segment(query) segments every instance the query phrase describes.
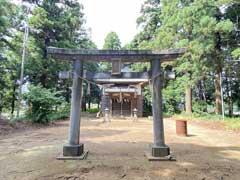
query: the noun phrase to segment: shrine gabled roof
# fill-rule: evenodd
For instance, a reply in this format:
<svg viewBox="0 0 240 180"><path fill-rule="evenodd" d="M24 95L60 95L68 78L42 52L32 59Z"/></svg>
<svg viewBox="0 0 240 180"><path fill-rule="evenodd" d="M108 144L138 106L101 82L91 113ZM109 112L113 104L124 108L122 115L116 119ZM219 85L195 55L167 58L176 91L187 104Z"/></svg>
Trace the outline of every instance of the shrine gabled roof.
<svg viewBox="0 0 240 180"><path fill-rule="evenodd" d="M67 60L72 61L76 60L93 61L117 61L121 60L123 62L141 62L148 61L154 59L158 59L162 61L169 61L179 57L180 56L187 50L185 49L179 49L157 50L95 50L73 49L60 48L52 47L48 47L47 50L48 54L52 57L61 60Z"/></svg>
<svg viewBox="0 0 240 180"><path fill-rule="evenodd" d="M120 83L118 84L130 84L147 83L149 80L149 73L147 72L123 72L119 75L113 75L110 73L105 72L99 73L92 72L88 71L84 71L84 73L83 77L87 79L88 80L93 81L99 84Z"/></svg>

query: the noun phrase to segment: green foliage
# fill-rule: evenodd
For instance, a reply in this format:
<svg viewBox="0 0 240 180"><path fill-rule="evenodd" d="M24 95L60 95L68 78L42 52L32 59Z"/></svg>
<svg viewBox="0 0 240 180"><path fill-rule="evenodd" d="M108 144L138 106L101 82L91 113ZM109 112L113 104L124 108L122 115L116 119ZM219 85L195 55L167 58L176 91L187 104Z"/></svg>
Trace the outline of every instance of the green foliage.
<svg viewBox="0 0 240 180"><path fill-rule="evenodd" d="M92 108L88 109L87 107L87 112L91 113L95 113L99 112L99 109L97 108Z"/></svg>
<svg viewBox="0 0 240 180"><path fill-rule="evenodd" d="M136 35L133 41L125 46L124 49L151 49L155 50L169 48L176 48L187 47L187 51L184 56L175 62L162 64L164 68L170 66L172 70L176 72L176 80L165 81L163 94L164 100L164 110L170 114L177 113L183 109L185 90L186 87L191 87L193 91L193 110L195 114L205 114L206 105L214 104L215 100L214 91L219 88L214 85L216 75L223 72L223 81L224 99L227 105L231 102L240 105L240 80L240 76L239 67L236 62L232 62L232 60L239 60L240 56L239 43L240 45L240 9L238 0L146 0L142 6L141 11L141 16L136 20L142 31ZM71 65L65 62L60 63L48 57L46 50L47 46L54 46L68 48L96 49L96 45L88 38L88 33L84 27L85 21L83 14L83 7L77 0L24 0L29 2L32 8L27 23L30 27L29 39L27 45L27 49L24 79L33 85L41 84L43 88L51 89L56 88L64 98L66 102L70 102L70 92L71 80L63 80L58 78L58 72L64 70L71 70ZM21 64L21 60L23 36L23 27L26 16L26 7L16 5L7 0L0 0L0 97L1 99L0 110L15 112L14 111L16 96L18 89L17 81L20 75L19 68ZM111 49L115 50L122 49L118 35L114 32L110 32L105 39L105 43L103 49ZM91 94L87 95L87 85L84 86L83 103L99 103L99 97L100 91L97 86L91 85ZM111 63L101 63L100 66L96 63L86 62L83 68L92 71L110 70ZM63 116L68 115L69 108L64 109L64 105L58 106L57 110L47 115L48 121ZM135 71L142 71L149 68L149 63L135 63L130 67ZM144 93L147 104L151 104L151 93L149 87L145 87Z"/></svg>
<svg viewBox="0 0 240 180"><path fill-rule="evenodd" d="M104 41L104 44L103 49L110 50L120 50L121 48L121 43L119 38L116 32L109 32Z"/></svg>
<svg viewBox="0 0 240 180"><path fill-rule="evenodd" d="M172 81L172 80L168 82L168 84L164 90L163 88L163 92L164 104L163 102L164 108L164 112L167 114L171 115L175 113L178 113L182 110L181 107L182 96L184 91L185 90L181 89L180 83L181 85L181 80L179 79L177 79L177 82Z"/></svg>
<svg viewBox="0 0 240 180"><path fill-rule="evenodd" d="M193 107L192 105L193 113L201 115L204 114L206 114L207 110L207 102L205 101L199 100L195 100L194 98L193 103Z"/></svg>
<svg viewBox="0 0 240 180"><path fill-rule="evenodd" d="M48 16L48 13L44 8L38 7L33 11L33 15L29 20L29 24L33 26L33 27L37 29L41 29L45 27L43 26L51 26L49 27L53 26L53 22L49 20L47 16ZM41 18L41 22L40 20Z"/></svg>
<svg viewBox="0 0 240 180"><path fill-rule="evenodd" d="M28 60L26 64L26 72L25 74L29 76L29 80L34 84L40 83L43 87L50 88L56 87L56 82L59 81L58 77L58 72L62 70L67 70L71 68L70 64L66 63L59 63L54 60L47 57L47 53L46 48L49 46L53 46L69 48L89 48L90 41L83 26L84 22L82 10L82 5L76 1L67 1L69 0L61 1L58 0L54 1L49 1L45 0L39 2L33 10L32 15L28 21L28 23L32 29L36 29L37 31L32 32L29 39L28 50L29 48ZM62 83L58 86L65 87L66 85L64 81L60 81Z"/></svg>
<svg viewBox="0 0 240 180"><path fill-rule="evenodd" d="M181 108L185 94L185 88L190 87L193 89L193 99L197 99L193 104L193 110L202 112L206 103L213 103L214 98L219 96L214 96L214 92L220 92L219 86L214 86L214 82L217 82L213 75L221 73L222 69L228 66L224 61L228 61L231 51L234 58L239 58L238 50L235 50L239 43L239 33L234 29L240 29L239 24L237 21L240 11L238 1L224 0L196 0L192 1L188 0L164 0L160 1L152 0L146 0L142 6L141 15L137 22L143 29L140 33L136 35L133 41L125 47L132 49L153 49L180 48L184 47L188 50L177 62L163 64L163 66L171 66L176 73L176 79L174 83L167 82L163 92L165 111L170 114L174 113L178 113ZM226 90L238 83L232 80L232 84L226 83ZM142 69L144 65L138 66L134 65L134 70L138 70ZM239 91L235 88L231 88L232 95L237 93ZM235 78L238 76L237 70L235 70ZM237 99L234 95L234 100L236 103Z"/></svg>
<svg viewBox="0 0 240 180"><path fill-rule="evenodd" d="M121 43L119 38L116 32L110 32L110 34L109 32L105 38L103 48L105 50L120 50L121 48ZM101 62L100 65L100 69L103 71L109 71L111 68L111 63L107 62Z"/></svg>
<svg viewBox="0 0 240 180"><path fill-rule="evenodd" d="M0 0L0 114L3 109L8 109L11 105L11 99L14 95L15 79L16 72L13 71L11 67L15 65L16 67L15 61L11 62L8 58L8 50L15 48L11 42L11 41L14 35L14 28L16 24L16 19L14 18L18 12L18 10L17 6L6 0Z"/></svg>
<svg viewBox="0 0 240 180"><path fill-rule="evenodd" d="M14 113L15 106L17 97L18 87L17 81L20 75L19 68L21 64L23 32L25 20L29 27L29 34L26 51L26 57L24 75L24 79L34 86L40 84L44 87L49 89L56 88L66 100L68 103L70 100L70 96L71 92L69 88L71 85L71 80L61 80L58 76L59 71L66 71L72 69L71 64L63 62L58 62L48 57L46 49L48 46L52 46L68 48L96 49L96 45L89 39L88 34L84 27L85 20L82 13L83 7L78 1L66 0L62 1L58 0L50 1L45 0L39 1L29 1L31 8L30 15L28 15L28 19L26 19L26 6L17 6L5 0L1 0L0 3L0 83L0 96L2 101L2 105L5 110L10 110ZM92 63L85 63L85 68L96 70L97 65ZM0 105L0 111L2 108Z"/></svg>
<svg viewBox="0 0 240 180"><path fill-rule="evenodd" d="M233 59L234 58L238 60L240 59L240 48L238 48L236 49L232 52Z"/></svg>
<svg viewBox="0 0 240 180"><path fill-rule="evenodd" d="M60 93L56 91L44 88L42 86L38 85L39 86L31 86L28 93L24 94L24 98L26 101L29 107L29 108L26 115L32 122L37 123L48 123L50 119L52 119L51 115L55 112L57 112L57 108L62 102L63 104L63 97L59 96Z"/></svg>
<svg viewBox="0 0 240 180"><path fill-rule="evenodd" d="M65 102L61 104L57 107L57 110L52 113L48 115L49 121L61 120L69 117L70 113L70 104Z"/></svg>

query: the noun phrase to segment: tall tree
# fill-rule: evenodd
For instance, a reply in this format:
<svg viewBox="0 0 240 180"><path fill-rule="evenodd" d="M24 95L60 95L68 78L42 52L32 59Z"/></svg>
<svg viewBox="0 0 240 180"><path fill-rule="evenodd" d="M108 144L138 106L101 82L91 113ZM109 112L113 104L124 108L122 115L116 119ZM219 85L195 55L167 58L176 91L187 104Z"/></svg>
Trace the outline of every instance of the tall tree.
<svg viewBox="0 0 240 180"><path fill-rule="evenodd" d="M0 90L1 88L0 95L0 114L3 108L3 107L8 108L11 106L11 98L13 97L15 98L16 81L14 77L16 76L16 73L12 67L12 66L16 64L16 61L14 62L9 61L7 52L10 50L14 50L14 46L11 42L11 41L15 34L14 28L16 24L16 15L18 11L18 10L17 6L13 4L6 0L1 0L0 3Z"/></svg>
<svg viewBox="0 0 240 180"><path fill-rule="evenodd" d="M28 23L30 29L29 40L27 46L27 57L25 69L25 76L24 78L32 84L40 84L44 87L49 88L55 88L61 91L68 101L70 97L69 85L71 85L69 80L60 80L58 77L58 72L64 70L71 70L71 64L61 62L57 62L47 56L47 47L52 46L68 48L96 48L89 39L87 32L84 27L85 20L82 12L83 6L76 0L56 0L50 1L44 0L42 1L29 1L31 9L31 15L27 23ZM8 52L8 57L9 61L14 62L15 66L19 66L21 55L22 42L23 34L20 28L16 30L14 38L10 39L14 46L14 50ZM17 68L14 67L14 72L17 72ZM16 81L16 76L13 80Z"/></svg>
<svg viewBox="0 0 240 180"><path fill-rule="evenodd" d="M121 48L121 43L119 38L116 32L112 32L108 33L104 41L103 49L110 50L120 50Z"/></svg>
<svg viewBox="0 0 240 180"><path fill-rule="evenodd" d="M121 43L119 38L116 32L110 32L110 34L109 32L105 38L103 48L105 50L120 50L121 48ZM101 70L104 71L109 71L111 68L111 63L107 62L101 62L100 65Z"/></svg>
<svg viewBox="0 0 240 180"><path fill-rule="evenodd" d="M186 101L186 111L191 112L192 87L193 88L197 85L214 74L216 111L217 114L221 113L220 74L223 66L224 54L222 50L224 44L222 40L226 35L232 31L232 21L228 18L224 18L224 12L222 12L222 8L229 5L232 1L228 0L220 1L210 0L163 0L157 3L153 0L147 0L144 4L148 4L146 13L143 13L143 17L140 18L145 20L143 23L144 27L155 27L149 40L137 36L142 42L135 43L136 39L132 42L140 48L162 49L165 48L188 47L188 49L184 56L178 61L172 64L177 73L177 81L180 80L185 87ZM158 19L155 24L150 21L151 17L155 17L156 14L159 14ZM144 34L149 31L145 29L139 34ZM184 90L183 92L179 86L179 93L184 94ZM204 86L198 86L202 88L200 89L203 94Z"/></svg>
<svg viewBox="0 0 240 180"><path fill-rule="evenodd" d="M26 72L29 77L31 82L36 83L40 82L43 87L52 87L58 79L57 75L59 70L65 69L70 66L66 64L57 63L57 62L47 57L47 46L53 46L69 48L82 48L86 47L88 40L86 33L83 27L85 21L83 17L82 9L82 5L78 3L78 1L65 0L63 1L58 0L50 1L45 0L43 1L37 1L36 7L33 11L32 16L29 20L30 27L37 29L36 33L31 33L30 44L29 58L25 68L30 70Z"/></svg>
<svg viewBox="0 0 240 180"><path fill-rule="evenodd" d="M233 31L229 34L225 36L223 40L223 44L224 48L222 48L224 51L227 58L225 60L224 70L223 85L226 92L225 93L226 100L228 105L228 112L229 116L233 116L233 107L234 103L239 105L239 92L240 80L239 82L240 77L238 71L240 65L239 63L234 61L240 59L240 50L239 46L240 42L240 3L237 1L233 1L224 8L225 12L223 18L225 19L229 19L233 22L234 26Z"/></svg>

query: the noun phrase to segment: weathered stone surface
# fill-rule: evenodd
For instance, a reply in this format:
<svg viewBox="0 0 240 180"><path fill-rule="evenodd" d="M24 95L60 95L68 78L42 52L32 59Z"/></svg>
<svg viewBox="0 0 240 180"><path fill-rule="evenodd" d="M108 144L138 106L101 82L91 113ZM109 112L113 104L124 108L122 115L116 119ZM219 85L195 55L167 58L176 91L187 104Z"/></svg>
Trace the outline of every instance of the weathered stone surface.
<svg viewBox="0 0 240 180"><path fill-rule="evenodd" d="M87 159L88 153L88 152L90 152L85 150L82 155L78 156L65 156L61 155L56 158L58 160L83 160Z"/></svg>
<svg viewBox="0 0 240 180"><path fill-rule="evenodd" d="M72 61L76 60L93 61L106 61L137 62L142 62L149 61L152 59L158 59L162 61L169 61L174 59L182 55L186 50L187 49L172 49L155 51L149 50L91 50L73 49L69 49L52 47L48 47L47 50L48 54L55 58L62 60L68 60Z"/></svg>
<svg viewBox="0 0 240 180"><path fill-rule="evenodd" d="M67 144L68 145L64 145L63 148L63 156L81 156L84 152L84 144L75 145L71 145Z"/></svg>
<svg viewBox="0 0 240 180"><path fill-rule="evenodd" d="M152 156L155 157L162 157L170 155L170 148L167 146L152 146L151 148Z"/></svg>
<svg viewBox="0 0 240 180"><path fill-rule="evenodd" d="M166 156L156 157L152 156L151 152L149 151L145 151L145 155L149 161L176 161L176 158L174 156L170 155Z"/></svg>

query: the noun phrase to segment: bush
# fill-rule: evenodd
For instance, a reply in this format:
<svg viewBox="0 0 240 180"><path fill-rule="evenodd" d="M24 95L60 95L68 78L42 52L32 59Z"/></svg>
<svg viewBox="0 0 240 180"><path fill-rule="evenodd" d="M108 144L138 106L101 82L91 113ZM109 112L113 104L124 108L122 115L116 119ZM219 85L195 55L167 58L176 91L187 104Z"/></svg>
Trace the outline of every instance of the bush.
<svg viewBox="0 0 240 180"><path fill-rule="evenodd" d="M37 123L48 123L50 119L50 115L51 115L55 112L57 112L57 107L64 102L63 98L59 95L61 93L54 90L47 89L42 87L43 86L37 85L39 86L30 86L29 92L24 94L24 98L26 101L29 107L28 106L28 110L26 113L27 116L32 122Z"/></svg>
<svg viewBox="0 0 240 180"><path fill-rule="evenodd" d="M55 111L52 113L48 115L48 117L49 121L60 120L66 118L68 118L70 115L70 104L65 102L63 103L58 107L57 111Z"/></svg>
<svg viewBox="0 0 240 180"><path fill-rule="evenodd" d="M92 108L88 109L87 107L87 112L91 113L95 113L99 112L99 109L97 108Z"/></svg>
<svg viewBox="0 0 240 180"><path fill-rule="evenodd" d="M207 103L205 101L197 100L194 99L193 101L193 105L192 108L194 113L197 114L202 115L203 114L207 114Z"/></svg>

